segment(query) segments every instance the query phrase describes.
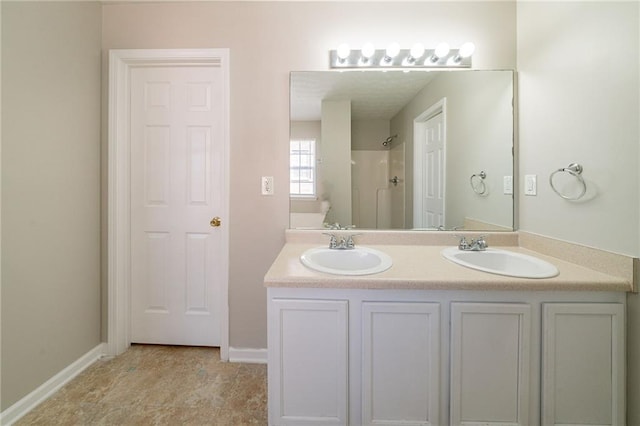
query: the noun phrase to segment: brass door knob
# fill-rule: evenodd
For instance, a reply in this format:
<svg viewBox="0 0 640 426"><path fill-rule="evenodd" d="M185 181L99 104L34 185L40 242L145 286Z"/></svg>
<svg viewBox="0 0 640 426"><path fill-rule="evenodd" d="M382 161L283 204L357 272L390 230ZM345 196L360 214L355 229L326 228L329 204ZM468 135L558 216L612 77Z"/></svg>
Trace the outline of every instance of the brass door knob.
<svg viewBox="0 0 640 426"><path fill-rule="evenodd" d="M210 221L210 225L213 227L219 227L221 224L221 219L219 217L215 217Z"/></svg>

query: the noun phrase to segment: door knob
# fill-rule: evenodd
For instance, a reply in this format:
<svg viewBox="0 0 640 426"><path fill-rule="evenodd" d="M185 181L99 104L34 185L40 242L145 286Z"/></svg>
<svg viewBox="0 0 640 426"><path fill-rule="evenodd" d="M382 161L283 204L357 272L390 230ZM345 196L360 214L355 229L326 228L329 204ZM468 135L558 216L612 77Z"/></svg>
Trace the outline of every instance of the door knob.
<svg viewBox="0 0 640 426"><path fill-rule="evenodd" d="M221 219L219 217L215 217L210 221L210 225L213 227L219 227L221 224Z"/></svg>

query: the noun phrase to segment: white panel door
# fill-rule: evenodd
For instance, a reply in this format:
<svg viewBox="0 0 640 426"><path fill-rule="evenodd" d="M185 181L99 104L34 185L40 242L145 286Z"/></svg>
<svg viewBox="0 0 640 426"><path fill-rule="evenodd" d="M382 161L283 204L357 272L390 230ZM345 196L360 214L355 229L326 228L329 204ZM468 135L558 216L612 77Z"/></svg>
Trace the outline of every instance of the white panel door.
<svg viewBox="0 0 640 426"><path fill-rule="evenodd" d="M425 128L423 167L424 184L423 189L424 217L423 222L427 228L435 228L445 225L444 218L444 173L445 169L444 156L444 138L443 115L441 113L427 120Z"/></svg>
<svg viewBox="0 0 640 426"><path fill-rule="evenodd" d="M315 300L275 299L270 302L269 311L269 415L269 425L347 425L348 419L348 302L344 300Z"/></svg>
<svg viewBox="0 0 640 426"><path fill-rule="evenodd" d="M572 304L550 303L544 305L543 317L542 402L542 417L544 425L625 425L625 366L624 343L624 306L620 304L594 303L576 303Z"/></svg>
<svg viewBox="0 0 640 426"><path fill-rule="evenodd" d="M364 425L393 425L397 426L420 425L441 425L439 417L440 333L439 303L364 302L362 306L362 416Z"/></svg>
<svg viewBox="0 0 640 426"><path fill-rule="evenodd" d="M446 99L442 99L414 120L414 159L413 228L437 228L445 225L445 164L446 138Z"/></svg>
<svg viewBox="0 0 640 426"><path fill-rule="evenodd" d="M526 304L508 303L453 303L451 307L451 425L495 425L512 426L529 424L528 414L530 371L529 361L530 347L530 306Z"/></svg>
<svg viewBox="0 0 640 426"><path fill-rule="evenodd" d="M225 212L224 175L224 116L222 71L219 67L209 66L177 67L133 67L131 73L130 129L131 134L131 342L138 343L220 346L220 296L223 276L220 252L224 250L221 230L210 225L212 218Z"/></svg>

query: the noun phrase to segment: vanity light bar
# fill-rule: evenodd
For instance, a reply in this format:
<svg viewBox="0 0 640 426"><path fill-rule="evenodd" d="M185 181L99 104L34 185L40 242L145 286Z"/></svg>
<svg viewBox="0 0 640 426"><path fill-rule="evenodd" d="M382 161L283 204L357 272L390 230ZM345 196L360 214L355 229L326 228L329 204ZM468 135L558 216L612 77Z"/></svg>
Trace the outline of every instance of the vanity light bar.
<svg viewBox="0 0 640 426"><path fill-rule="evenodd" d="M391 68L469 68L473 65L471 58L475 48L473 43L466 43L459 49L450 49L444 42L433 49L426 49L419 44L409 49L400 49L397 44L392 44L385 49L375 49L370 45L363 46L362 50L352 50L345 44L340 45L337 49L330 51L330 69L349 69L356 68L365 69L374 68L378 69Z"/></svg>

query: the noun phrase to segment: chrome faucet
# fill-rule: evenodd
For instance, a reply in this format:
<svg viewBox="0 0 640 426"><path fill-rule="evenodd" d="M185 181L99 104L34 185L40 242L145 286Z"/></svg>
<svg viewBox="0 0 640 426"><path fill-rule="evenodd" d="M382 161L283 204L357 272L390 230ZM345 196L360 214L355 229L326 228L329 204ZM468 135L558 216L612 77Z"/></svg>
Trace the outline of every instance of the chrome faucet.
<svg viewBox="0 0 640 426"><path fill-rule="evenodd" d="M355 243L353 237L361 234L353 234L345 236L341 236L339 240L337 236L333 234L329 233L323 233L323 235L327 235L330 237L329 244L329 249L346 250L355 248Z"/></svg>
<svg viewBox="0 0 640 426"><path fill-rule="evenodd" d="M465 251L484 251L487 249L488 245L485 240L483 235L475 239L471 239L470 243L466 239L466 237L462 236L459 242L458 249Z"/></svg>

